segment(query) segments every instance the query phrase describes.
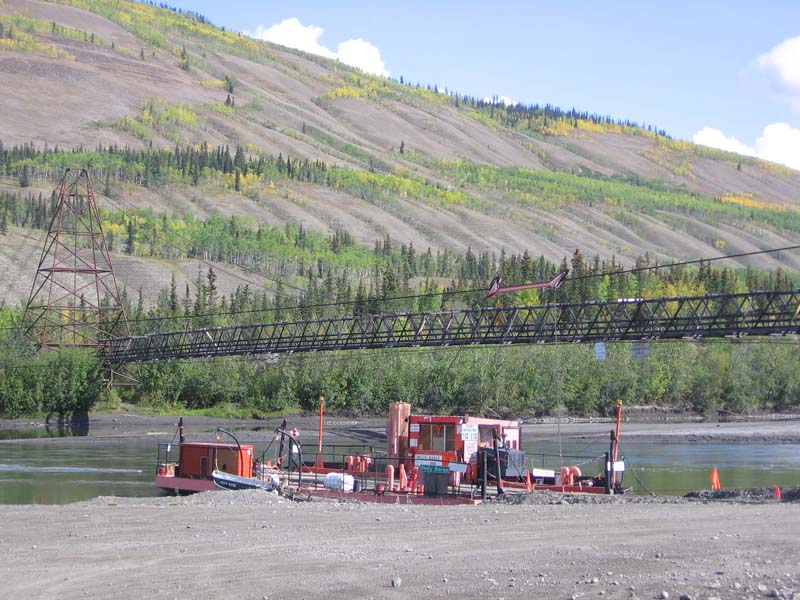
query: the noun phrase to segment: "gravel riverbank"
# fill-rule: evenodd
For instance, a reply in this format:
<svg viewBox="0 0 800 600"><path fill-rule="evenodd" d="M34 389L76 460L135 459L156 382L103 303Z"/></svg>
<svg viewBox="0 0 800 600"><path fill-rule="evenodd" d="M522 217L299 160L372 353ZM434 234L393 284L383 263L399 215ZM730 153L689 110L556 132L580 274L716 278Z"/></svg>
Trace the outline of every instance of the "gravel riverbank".
<svg viewBox="0 0 800 600"><path fill-rule="evenodd" d="M0 506L3 598L309 598L591 598L800 598L800 503L751 504L691 501L674 498L626 500L598 503L551 502L549 494L523 504L491 503L475 507L438 507L319 502L294 503L262 491L204 493L182 498L125 499L105 497L65 506Z"/></svg>

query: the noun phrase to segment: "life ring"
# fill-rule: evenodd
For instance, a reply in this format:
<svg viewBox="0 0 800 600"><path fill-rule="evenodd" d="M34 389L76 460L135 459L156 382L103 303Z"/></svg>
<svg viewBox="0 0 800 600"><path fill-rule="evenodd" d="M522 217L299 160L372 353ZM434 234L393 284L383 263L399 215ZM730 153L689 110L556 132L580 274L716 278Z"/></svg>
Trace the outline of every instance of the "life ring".
<svg viewBox="0 0 800 600"><path fill-rule="evenodd" d="M569 467L562 467L561 472L561 479L562 485L566 485L571 486L573 482L571 471Z"/></svg>
<svg viewBox="0 0 800 600"><path fill-rule="evenodd" d="M569 475L570 485L575 485L582 486L581 480L582 472L578 466L569 467Z"/></svg>

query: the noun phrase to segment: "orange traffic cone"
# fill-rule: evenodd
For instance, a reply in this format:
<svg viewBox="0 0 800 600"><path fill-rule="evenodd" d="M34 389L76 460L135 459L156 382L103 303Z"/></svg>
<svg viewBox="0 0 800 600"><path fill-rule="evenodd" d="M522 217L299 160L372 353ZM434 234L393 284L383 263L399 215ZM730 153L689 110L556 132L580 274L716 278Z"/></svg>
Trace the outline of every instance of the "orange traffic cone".
<svg viewBox="0 0 800 600"><path fill-rule="evenodd" d="M529 470L526 475L526 491L531 492L533 488L532 484L531 473Z"/></svg>
<svg viewBox="0 0 800 600"><path fill-rule="evenodd" d="M721 489L721 483L719 477L717 467L713 467L711 475L711 482L712 490L717 490Z"/></svg>
<svg viewBox="0 0 800 600"><path fill-rule="evenodd" d="M775 486L774 491L774 496L776 500L781 500L781 489L779 486Z"/></svg>

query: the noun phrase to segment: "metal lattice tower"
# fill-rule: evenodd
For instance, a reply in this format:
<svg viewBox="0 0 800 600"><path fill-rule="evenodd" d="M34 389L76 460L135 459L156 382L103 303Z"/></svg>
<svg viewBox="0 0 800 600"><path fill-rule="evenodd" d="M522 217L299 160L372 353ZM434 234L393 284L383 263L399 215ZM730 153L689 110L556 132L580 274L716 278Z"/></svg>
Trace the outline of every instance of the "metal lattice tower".
<svg viewBox="0 0 800 600"><path fill-rule="evenodd" d="M25 315L29 334L40 348L77 347L97 347L99 339L129 334L127 319L118 288L88 172L84 169L67 169L57 188L58 196L26 308Z"/></svg>

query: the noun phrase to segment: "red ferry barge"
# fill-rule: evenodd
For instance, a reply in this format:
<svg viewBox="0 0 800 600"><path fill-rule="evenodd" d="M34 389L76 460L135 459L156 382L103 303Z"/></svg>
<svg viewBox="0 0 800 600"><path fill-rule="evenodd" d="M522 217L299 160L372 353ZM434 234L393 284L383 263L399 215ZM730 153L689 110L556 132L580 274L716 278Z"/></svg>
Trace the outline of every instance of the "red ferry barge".
<svg viewBox="0 0 800 600"><path fill-rule="evenodd" d="M274 454L269 454L272 444L258 458L252 445L241 445L234 435L220 428L216 431L229 435L236 443L192 442L184 440L182 421L179 426L180 440L177 459L170 444L160 444L156 485L170 492L186 493L233 487L281 488L292 494L307 494L311 497L353 499L372 502L399 502L435 504L476 503L496 495L544 490L577 493L623 493L624 460L618 455L622 410L621 404L617 406L616 427L610 433L610 445L591 475L585 474L579 465L550 469L532 467L521 446L521 421L464 416L413 415L410 404L400 402L390 405L386 430L387 446L385 451L366 448L325 447L322 442L324 404L320 404L320 423L316 456L306 461L296 430L288 431L285 423L276 430Z"/></svg>

